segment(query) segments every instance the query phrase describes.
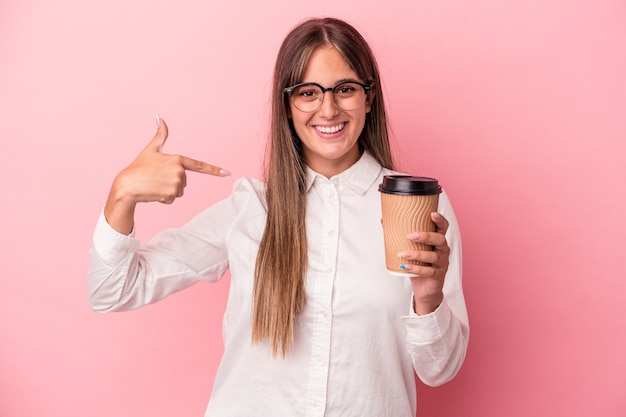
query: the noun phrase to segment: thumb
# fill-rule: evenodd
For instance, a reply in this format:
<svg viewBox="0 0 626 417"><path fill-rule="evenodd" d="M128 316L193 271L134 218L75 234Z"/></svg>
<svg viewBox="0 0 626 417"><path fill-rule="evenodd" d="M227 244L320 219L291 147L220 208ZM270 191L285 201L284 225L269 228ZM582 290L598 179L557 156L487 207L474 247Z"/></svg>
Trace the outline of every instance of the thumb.
<svg viewBox="0 0 626 417"><path fill-rule="evenodd" d="M168 137L168 128L164 120L160 118L157 113L157 131L155 135L148 146L156 151L160 153Z"/></svg>

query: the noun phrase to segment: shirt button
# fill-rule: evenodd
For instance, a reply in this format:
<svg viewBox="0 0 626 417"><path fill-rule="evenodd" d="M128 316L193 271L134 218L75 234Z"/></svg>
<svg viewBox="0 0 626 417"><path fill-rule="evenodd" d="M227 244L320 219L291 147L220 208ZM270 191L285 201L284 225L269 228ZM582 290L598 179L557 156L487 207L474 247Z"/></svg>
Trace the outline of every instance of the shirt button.
<svg viewBox="0 0 626 417"><path fill-rule="evenodd" d="M328 233L328 235L332 237L333 235L334 237L334 230L330 230Z"/></svg>

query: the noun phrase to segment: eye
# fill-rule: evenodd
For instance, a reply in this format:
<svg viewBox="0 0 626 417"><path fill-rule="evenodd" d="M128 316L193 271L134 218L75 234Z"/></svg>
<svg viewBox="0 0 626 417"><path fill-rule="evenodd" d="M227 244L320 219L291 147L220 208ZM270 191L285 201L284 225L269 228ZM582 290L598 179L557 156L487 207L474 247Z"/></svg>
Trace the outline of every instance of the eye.
<svg viewBox="0 0 626 417"><path fill-rule="evenodd" d="M313 85L306 85L300 87L294 91L295 95L300 98L307 100L313 100L317 98L321 95L321 90L317 87Z"/></svg>
<svg viewBox="0 0 626 417"><path fill-rule="evenodd" d="M335 90L335 94L342 96L348 96L353 94L357 91L358 85L350 83L346 83L348 84L342 84L336 87Z"/></svg>

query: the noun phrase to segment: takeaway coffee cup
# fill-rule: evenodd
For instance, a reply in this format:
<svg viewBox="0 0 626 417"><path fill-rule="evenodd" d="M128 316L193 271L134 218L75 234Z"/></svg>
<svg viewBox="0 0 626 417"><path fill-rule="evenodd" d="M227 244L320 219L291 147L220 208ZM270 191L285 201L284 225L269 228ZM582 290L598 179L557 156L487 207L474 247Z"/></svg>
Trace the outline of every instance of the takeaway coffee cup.
<svg viewBox="0 0 626 417"><path fill-rule="evenodd" d="M405 271L400 267L401 263L420 265L419 262L402 259L397 256L399 252L407 250L432 250L431 246L412 242L407 238L407 234L417 231L435 231L435 225L431 219L431 213L437 211L441 188L437 180L433 178L402 175L384 176L382 183L378 186L381 194L382 220L384 239L386 266L387 270L394 275L409 276L414 275Z"/></svg>

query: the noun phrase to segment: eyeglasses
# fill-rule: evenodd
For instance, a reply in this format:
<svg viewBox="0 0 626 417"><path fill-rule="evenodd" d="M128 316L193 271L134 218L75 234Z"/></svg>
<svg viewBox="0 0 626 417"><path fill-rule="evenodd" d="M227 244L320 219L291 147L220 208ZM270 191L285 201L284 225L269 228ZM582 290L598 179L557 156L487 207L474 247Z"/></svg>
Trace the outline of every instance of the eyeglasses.
<svg viewBox="0 0 626 417"><path fill-rule="evenodd" d="M285 88L284 92L290 99L293 104L298 110L308 113L317 111L321 106L326 92L332 92L334 101L339 108L346 111L354 110L365 104L366 98L368 93L373 86L354 81L343 81L332 87L325 88L318 84L310 82L297 84L293 86Z"/></svg>

